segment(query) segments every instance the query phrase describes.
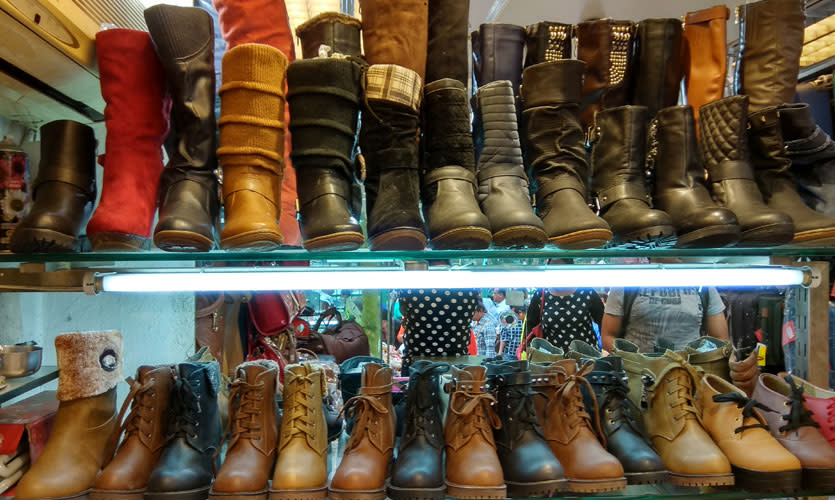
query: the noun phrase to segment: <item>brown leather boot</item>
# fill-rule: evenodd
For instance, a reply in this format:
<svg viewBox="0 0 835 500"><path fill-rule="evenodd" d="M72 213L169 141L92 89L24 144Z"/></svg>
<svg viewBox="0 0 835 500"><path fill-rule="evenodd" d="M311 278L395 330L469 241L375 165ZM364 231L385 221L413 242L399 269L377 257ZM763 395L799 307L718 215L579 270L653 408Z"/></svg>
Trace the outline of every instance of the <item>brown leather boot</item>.
<svg viewBox="0 0 835 500"><path fill-rule="evenodd" d="M728 361L730 370L730 374L733 384L743 390L749 397L753 396L760 371L757 360L757 353L755 348L748 356L741 360L741 353L737 350L733 351Z"/></svg>
<svg viewBox="0 0 835 500"><path fill-rule="evenodd" d="M830 491L835 487L835 452L819 429L803 399L803 386L795 383L791 376L786 376L785 380L771 374L764 373L759 378L754 391L754 398L773 410L764 414L772 435L790 452L798 458L803 468L802 488L811 490Z"/></svg>
<svg viewBox="0 0 835 500"><path fill-rule="evenodd" d="M238 366L235 380L232 383L229 398L229 422L222 442L229 436L229 443L223 464L216 476L209 492L209 500L266 500L268 483L272 467L276 457L276 446L278 438L278 413L275 399L278 374L278 365L275 361L260 360L251 362L246 362Z"/></svg>
<svg viewBox="0 0 835 500"><path fill-rule="evenodd" d="M800 489L802 474L800 461L768 433L768 426L760 410L771 412L770 408L748 397L737 387L713 374L706 374L701 380L697 394L696 406L701 413L704 427L729 460L734 470L736 486L747 491L762 492L792 492Z"/></svg>
<svg viewBox="0 0 835 500"><path fill-rule="evenodd" d="M270 500L305 500L324 499L327 494L327 425L321 402L325 388L325 377L322 369L308 363L288 365L285 370L283 400L282 430L278 447L278 455L270 491Z"/></svg>
<svg viewBox="0 0 835 500"><path fill-rule="evenodd" d="M90 494L91 500L142 500L147 482L166 441L166 428L169 397L176 375L174 367L170 365L160 366L140 366L136 374L136 379L127 378L127 382L131 389L123 404L118 420L122 425L111 439L111 447L117 446L121 433L125 432L125 437L112 460L104 468L96 479ZM128 407L131 411L124 420L122 418ZM112 450L106 456L112 456Z"/></svg>
<svg viewBox="0 0 835 500"><path fill-rule="evenodd" d="M445 388L446 392L451 393L444 425L444 431L446 455L446 474L447 496L460 499L504 499L506 492L501 464L498 458L493 430L500 428L501 423L495 409L496 400L494 396L487 392L486 368L482 366L452 366L452 380Z"/></svg>
<svg viewBox="0 0 835 500"><path fill-rule="evenodd" d="M627 483L623 468L618 459L606 451L605 446L601 444L602 433L593 389L584 377L594 369L594 362L588 362L579 369L577 361L569 358L547 366L531 365L534 389L543 394L545 398L535 398L538 417L551 450L563 466L568 483L569 491L580 493L591 493L626 489ZM580 385L586 385L594 405L594 424L585 407Z"/></svg>
<svg viewBox="0 0 835 500"><path fill-rule="evenodd" d="M122 376L122 338L120 332L112 330L92 333L70 333L59 335L55 339L59 377L57 395L59 405L48 440L39 458L23 476L15 488L15 499L69 499L86 496L106 458L108 443L117 425L116 404L116 387Z"/></svg>
<svg viewBox="0 0 835 500"><path fill-rule="evenodd" d="M362 18L362 37L365 58L370 65L383 64L395 64L417 72L423 82L425 76L428 41L428 0L401 0L397 2L374 0L359 0L360 10Z"/></svg>
<svg viewBox="0 0 835 500"><path fill-rule="evenodd" d="M375 363L368 363L363 368L361 393L344 403L348 416L355 418L355 422L341 462L332 479L327 496L332 500L381 500L386 498L386 480L389 476L393 453L396 419L392 404L392 367Z"/></svg>
<svg viewBox="0 0 835 500"><path fill-rule="evenodd" d="M719 100L723 97L727 68L727 42L726 29L730 11L726 5L717 5L706 9L687 13L684 20L684 30L685 52L684 73L687 101L693 108L697 135L699 122L699 109L702 105Z"/></svg>

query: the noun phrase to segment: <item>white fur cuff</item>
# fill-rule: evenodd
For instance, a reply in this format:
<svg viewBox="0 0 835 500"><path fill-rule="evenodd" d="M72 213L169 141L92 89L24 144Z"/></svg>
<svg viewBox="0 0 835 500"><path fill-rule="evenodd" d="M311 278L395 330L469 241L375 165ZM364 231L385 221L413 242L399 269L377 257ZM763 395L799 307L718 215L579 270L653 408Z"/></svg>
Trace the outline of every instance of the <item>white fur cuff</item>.
<svg viewBox="0 0 835 500"><path fill-rule="evenodd" d="M61 334L55 338L55 344L59 374L59 381L57 393L57 400L66 401L99 395L115 387L122 379L122 334L115 330L94 332L76 332Z"/></svg>

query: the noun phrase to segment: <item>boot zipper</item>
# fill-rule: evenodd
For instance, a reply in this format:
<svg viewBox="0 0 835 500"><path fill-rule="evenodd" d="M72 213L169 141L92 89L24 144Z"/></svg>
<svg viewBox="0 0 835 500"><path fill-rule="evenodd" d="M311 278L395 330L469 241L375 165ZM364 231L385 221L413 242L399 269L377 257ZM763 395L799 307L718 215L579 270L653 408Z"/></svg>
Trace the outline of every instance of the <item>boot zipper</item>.
<svg viewBox="0 0 835 500"><path fill-rule="evenodd" d="M647 181L651 187L653 182L656 160L658 152L658 141L657 132L658 124L657 118L652 120L649 127L648 140L648 152L645 161L645 172Z"/></svg>

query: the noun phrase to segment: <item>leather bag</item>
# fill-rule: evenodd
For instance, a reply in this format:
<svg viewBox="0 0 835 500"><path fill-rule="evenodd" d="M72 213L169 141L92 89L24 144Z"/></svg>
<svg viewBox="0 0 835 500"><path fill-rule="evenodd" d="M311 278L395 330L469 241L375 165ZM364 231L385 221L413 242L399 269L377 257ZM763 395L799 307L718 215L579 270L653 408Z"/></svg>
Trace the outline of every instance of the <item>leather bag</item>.
<svg viewBox="0 0 835 500"><path fill-rule="evenodd" d="M286 365L298 362L298 356L296 350L296 332L305 330L304 321L297 317L306 304L304 292L288 292L264 293L254 295L249 303L247 320L248 338L248 349L247 360L266 359L276 361L280 366L279 379L283 382L284 369Z"/></svg>
<svg viewBox="0 0 835 500"><path fill-rule="evenodd" d="M222 365L223 360L225 325L225 294L221 292L216 294L212 293L195 294L195 351L199 351L203 347L207 347L216 360Z"/></svg>
<svg viewBox="0 0 835 500"><path fill-rule="evenodd" d="M540 305L540 322L532 328L530 333L520 344L516 352L516 359L524 359L521 355L527 351L527 347L535 337L541 338L543 337L542 320L541 320L544 310L544 304L545 290L542 291Z"/></svg>
<svg viewBox="0 0 835 500"><path fill-rule="evenodd" d="M352 320L345 321L337 310L332 307L323 312L312 329L308 337L298 337L299 347L308 349L318 354L325 354L333 356L338 364L354 356L368 356L370 352L369 342L365 332L359 324ZM323 321L330 318L337 318L337 326L326 328L323 332L319 330Z"/></svg>

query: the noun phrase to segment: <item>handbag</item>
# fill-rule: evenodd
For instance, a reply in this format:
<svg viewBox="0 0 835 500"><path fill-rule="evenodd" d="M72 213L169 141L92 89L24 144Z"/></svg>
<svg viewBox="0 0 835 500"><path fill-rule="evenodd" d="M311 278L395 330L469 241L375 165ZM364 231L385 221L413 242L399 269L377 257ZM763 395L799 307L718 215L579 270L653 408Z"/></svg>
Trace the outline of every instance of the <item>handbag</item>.
<svg viewBox="0 0 835 500"><path fill-rule="evenodd" d="M540 309L540 320L538 324L532 328L530 333L520 344L516 351L516 359L524 359L521 354L525 353L529 344L535 337L542 338L544 334L542 327L542 318L544 310L544 303L545 291L544 289L541 296Z"/></svg>
<svg viewBox="0 0 835 500"><path fill-rule="evenodd" d="M307 337L299 337L299 346L310 350L318 354L325 354L333 356L338 364L354 356L367 356L371 353L369 343L365 332L359 324L352 320L345 321L337 310L332 307L322 313ZM326 328L323 332L318 331L322 323L326 318L336 318L337 326Z"/></svg>
<svg viewBox="0 0 835 500"><path fill-rule="evenodd" d="M263 293L254 295L248 305L247 325L248 329L248 349L247 360L266 359L275 361L280 365L279 379L282 383L286 365L298 362L298 356L296 350L296 332L304 329L304 321L298 317L306 302L303 292L292 292Z"/></svg>

